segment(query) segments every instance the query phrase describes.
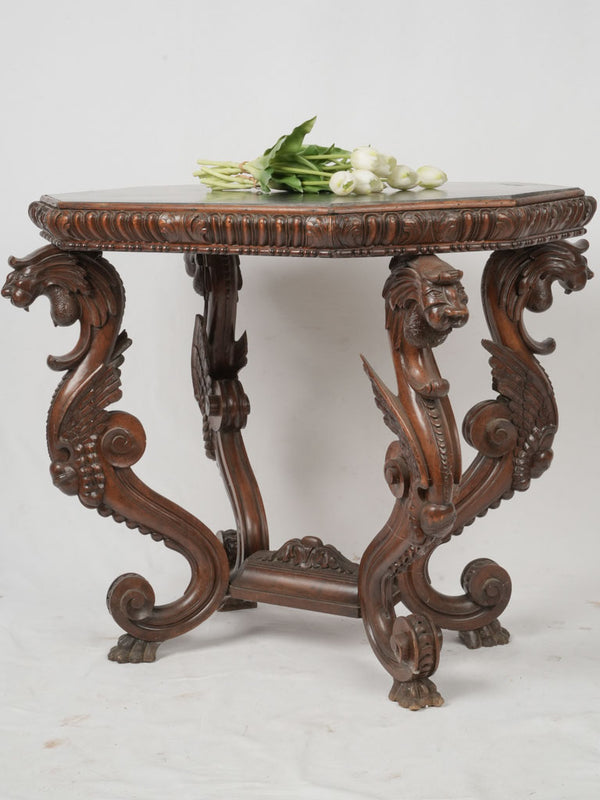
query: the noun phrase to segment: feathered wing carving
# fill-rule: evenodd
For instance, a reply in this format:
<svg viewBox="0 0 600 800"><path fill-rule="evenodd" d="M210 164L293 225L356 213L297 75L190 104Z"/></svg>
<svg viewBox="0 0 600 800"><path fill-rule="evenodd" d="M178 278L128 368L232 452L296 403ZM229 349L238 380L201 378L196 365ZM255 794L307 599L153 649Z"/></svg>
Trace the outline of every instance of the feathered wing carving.
<svg viewBox="0 0 600 800"><path fill-rule="evenodd" d="M203 423L203 436L206 456L212 460L216 460L216 454L213 433L210 427L208 402L212 392L213 382L210 375L210 368L205 321L201 315L197 315L193 334L192 357L191 365L193 389L195 398L202 411Z"/></svg>
<svg viewBox="0 0 600 800"><path fill-rule="evenodd" d="M483 275L482 292L486 317L493 339L482 343L491 355L492 384L499 397L488 408L508 408L508 417L515 430L515 443L512 452L505 455L505 459L512 459L512 487L503 487L521 491L528 488L531 478L540 476L550 465L552 458L551 444L558 425L558 412L551 382L536 356L551 353L556 345L551 337L540 343L532 338L525 327L523 317L525 310L543 312L552 305L552 286L557 281L567 293L582 290L592 275L584 255L588 244L584 241L574 243L560 241L514 251L496 252L490 258ZM472 410L466 421L466 427L471 429L474 415Z"/></svg>
<svg viewBox="0 0 600 800"><path fill-rule="evenodd" d="M428 576L428 561L434 547L518 490L522 491L550 466L558 416L551 382L535 356L552 352L554 340L534 341L522 321L525 310L544 312L552 303L552 283L557 282L568 292L582 289L591 275L583 255L587 245L562 241L511 251L498 251L491 256L483 276L483 303L492 338L483 345L488 350L496 399L477 404L465 418L464 436L479 452L462 477L458 472L460 463L446 381L439 376L432 352L452 328L465 321L464 296L458 274L434 257L412 260L396 258L384 293L387 303L386 325L390 333L399 391L396 396L365 363L378 405L388 426L399 438L389 449L385 475L398 502L389 521L367 550L361 563L359 586L362 612L373 649L395 680L390 697L411 708L434 703L426 671L415 682L404 668L410 660L414 671L418 652L440 652L433 633L441 627L458 630L468 647L506 643L509 635L496 619L510 599L511 581L505 570L490 559L477 559L466 566L461 581L465 594L453 597L435 591ZM402 600L414 614L396 620L392 604Z"/></svg>
<svg viewBox="0 0 600 800"><path fill-rule="evenodd" d="M107 409L121 398L120 368L130 341L124 331L119 331L124 305L123 287L115 270L99 253L68 253L51 246L37 251L25 259L10 261L14 269L1 292L17 306L27 308L41 293L49 297L54 324L71 325L78 320L81 330L78 344L64 357L50 357L50 367L67 371L54 396L48 417L47 432L53 481L67 494L78 495L82 503L159 540L183 555L191 566L191 580L182 597L166 605L156 607L153 589L143 577L133 574L123 575L113 583L108 596L109 609L117 621L130 635L128 642L131 660L137 660L135 638L156 643L190 630L216 609L222 600L228 583L229 567L223 546L204 524L144 484L130 468L144 454L145 434L139 421L129 413ZM124 661L123 650L114 658ZM150 651L143 648L146 658Z"/></svg>
<svg viewBox="0 0 600 800"><path fill-rule="evenodd" d="M370 380L376 406L382 412L384 421L387 426L398 438L400 451L408 466L410 472L419 487L426 488L429 482L429 474L426 459L413 426L397 395L392 392L373 369L367 360L363 357L363 366Z"/></svg>
<svg viewBox="0 0 600 800"><path fill-rule="evenodd" d="M526 490L529 486L531 477L539 477L550 465L552 458L551 444L557 429L558 415L551 384L540 364L537 371L532 371L529 363L525 362L510 348L490 341L484 341L483 346L491 353L490 364L492 369L493 387L508 405L510 419L518 433L513 455L513 489L518 490Z"/></svg>
<svg viewBox="0 0 600 800"><path fill-rule="evenodd" d="M552 289L555 281L568 293L581 290L592 275L584 256L588 243L560 241L517 250L498 251L491 256L485 269L482 282L483 303L492 339L482 343L490 354L493 389L499 394L495 399L478 403L468 413L463 427L465 438L479 452L462 477L456 495L457 522L455 534L517 491L523 491L548 468L552 460L552 444L558 423L558 414L551 382L536 356L553 352L554 340L535 341L524 325L524 311L542 312L552 305ZM500 566L486 559L478 559L466 566L461 582L466 593L452 598L432 588L428 572L428 554L417 559L397 578L397 596L415 613L427 614L442 627L458 630L468 648L506 643L509 636L496 620L510 599L511 585L509 576Z"/></svg>
<svg viewBox="0 0 600 800"><path fill-rule="evenodd" d="M117 338L113 352L105 363L101 363L81 385L78 391L72 395L60 418L50 412L48 422L48 446L52 460L50 470L54 484L67 494L78 494L84 505L97 508L102 503L106 486L106 477L98 447L100 433L108 429L111 413L106 408L122 398L120 368L124 360L124 352L132 343L124 330ZM68 380L68 376L60 386L55 398L59 397ZM145 438L137 444L140 457L145 445Z"/></svg>
<svg viewBox="0 0 600 800"><path fill-rule="evenodd" d="M68 442L88 440L93 434L107 425L110 415L106 408L122 398L121 381L121 367L124 360L124 351L132 344L124 330L118 337L114 349L106 363L101 364L89 377L69 406L62 419L60 429L60 436Z"/></svg>

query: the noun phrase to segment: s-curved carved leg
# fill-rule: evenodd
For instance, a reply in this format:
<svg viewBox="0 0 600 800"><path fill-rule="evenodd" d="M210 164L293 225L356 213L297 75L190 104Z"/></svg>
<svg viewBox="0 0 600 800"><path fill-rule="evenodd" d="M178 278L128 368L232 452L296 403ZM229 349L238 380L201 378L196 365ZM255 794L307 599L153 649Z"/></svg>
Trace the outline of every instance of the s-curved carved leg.
<svg viewBox="0 0 600 800"><path fill-rule="evenodd" d="M539 477L550 465L552 458L551 446L558 425L558 415L552 385L535 356L552 352L554 341L535 342L524 327L524 310L542 312L552 304L552 283L558 281L567 293L582 289L592 275L583 255L588 245L584 242L573 244L563 241L512 251L498 251L490 257L481 282L483 302L492 340L482 343L491 355L493 387L499 394L495 399L479 403L467 414L463 428L465 438L478 452L461 479L456 495L457 520L454 533L460 533L464 527L519 491L527 490L532 478ZM509 575L490 559L478 559L465 567L461 580L465 595L451 597L436 591L431 584L428 572L429 553L415 560L397 579L394 595L415 613L427 614L441 627L458 631L462 642L471 649L508 643L509 635L497 619L510 599L511 585Z"/></svg>
<svg viewBox="0 0 600 800"><path fill-rule="evenodd" d="M385 466L385 477L396 500L390 519L364 553L359 570L359 598L367 635L376 655L395 680L389 698L412 710L444 702L430 678L437 667L442 640L440 627L431 615L420 612L396 619L394 606L398 599L396 589L398 579L418 557L428 552L452 533L456 524L455 496L460 478L460 446L453 414L448 398L449 384L440 374L431 349L442 343L453 328L462 326L468 320L467 299L460 281L462 274L433 255L411 259L393 258L391 265L391 274L385 285L386 323L390 338L399 393L394 394L365 361L365 368L371 380L377 405L383 412L385 421L398 438L388 449Z"/></svg>
<svg viewBox="0 0 600 800"><path fill-rule="evenodd" d="M233 577L247 557L257 551L268 550L269 542L267 522L261 494L247 455L241 431L245 427L250 409L249 402L237 375L247 362L247 338L245 333L237 340L235 336L236 310L239 290L242 285L238 256L224 255L187 254L185 258L186 270L193 277L195 291L205 297L204 315L197 315L192 348L192 374L195 396L203 416L205 449L208 457L217 461L230 499L236 523L236 531L225 531L222 536L229 559ZM237 599L227 596L219 610L225 611L256 607L256 603Z"/></svg>
<svg viewBox="0 0 600 800"><path fill-rule="evenodd" d="M65 356L48 358L50 368L66 372L53 398L48 418L47 437L53 483L65 493L78 496L83 505L136 529L184 555L191 568L191 580L181 598L164 605L156 605L153 589L144 577L131 573L117 578L108 592L107 602L111 614L127 634L111 652L112 660L122 661L152 660L157 644L194 628L220 606L226 591L229 577L229 566L223 545L203 523L144 484L131 469L145 451L145 433L136 417L122 411L107 411L107 407L121 398L120 369L129 340L120 327L124 306L124 290L115 269L99 253L69 252L47 245L24 259L10 259L12 270L1 293L19 307L27 309L42 293L49 298L52 319L56 325L66 326L79 322L80 334L76 346Z"/></svg>

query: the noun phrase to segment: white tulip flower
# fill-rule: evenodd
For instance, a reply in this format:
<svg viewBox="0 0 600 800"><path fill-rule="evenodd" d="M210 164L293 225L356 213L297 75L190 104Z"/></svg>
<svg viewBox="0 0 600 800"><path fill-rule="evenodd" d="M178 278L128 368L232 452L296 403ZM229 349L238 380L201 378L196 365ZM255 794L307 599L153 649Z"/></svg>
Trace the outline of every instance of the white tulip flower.
<svg viewBox="0 0 600 800"><path fill-rule="evenodd" d="M377 161L372 171L379 177L387 180L396 165L396 158L382 153L378 153Z"/></svg>
<svg viewBox="0 0 600 800"><path fill-rule="evenodd" d="M387 178L396 164L396 159L392 156L379 152L371 147L359 147L352 151L350 158L352 167L356 170L367 170L372 172L380 178Z"/></svg>
<svg viewBox="0 0 600 800"><path fill-rule="evenodd" d="M354 173L350 171L338 171L332 175L329 181L329 186L332 192L338 195L349 195L354 191L356 183Z"/></svg>
<svg viewBox="0 0 600 800"><path fill-rule="evenodd" d="M447 181L447 174L438 168L430 165L425 165L417 169L418 181L419 185L428 189L439 187Z"/></svg>
<svg viewBox="0 0 600 800"><path fill-rule="evenodd" d="M419 184L419 178L416 171L404 164L398 165L393 168L390 175L387 180L388 184L395 189L408 190Z"/></svg>
<svg viewBox="0 0 600 800"><path fill-rule="evenodd" d="M355 149L351 152L350 160L352 167L356 170L368 170L373 172L379 161L380 155L376 150L370 147L363 146Z"/></svg>
<svg viewBox="0 0 600 800"><path fill-rule="evenodd" d="M383 181L374 172L367 170L362 170L358 169L353 171L353 174L355 182L354 192L360 195L369 194L375 192L379 192L383 191L384 187Z"/></svg>

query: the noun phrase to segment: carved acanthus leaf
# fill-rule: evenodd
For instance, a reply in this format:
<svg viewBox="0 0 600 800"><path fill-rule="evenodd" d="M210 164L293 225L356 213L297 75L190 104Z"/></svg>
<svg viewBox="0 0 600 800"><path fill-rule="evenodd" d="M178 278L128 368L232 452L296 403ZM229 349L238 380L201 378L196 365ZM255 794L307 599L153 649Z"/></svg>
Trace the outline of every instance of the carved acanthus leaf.
<svg viewBox="0 0 600 800"><path fill-rule="evenodd" d="M495 275L498 287L498 306L517 329L521 339L531 352L540 355L547 355L555 350L555 342L551 337L541 341L535 340L526 329L523 316L525 309L538 313L546 310L553 304L552 287L555 282L559 283L567 294L584 288L588 280L593 277L584 254L589 245L584 239L574 243L562 241L512 251L495 253L490 257L486 272L485 283L488 275Z"/></svg>
<svg viewBox="0 0 600 800"><path fill-rule="evenodd" d="M341 552L331 545L324 545L323 541L317 537L308 536L301 539L297 538L288 541L278 550L274 552L268 552L264 554L264 561L272 563L280 563L307 570L328 570L348 575L357 575L358 565L346 558Z"/></svg>

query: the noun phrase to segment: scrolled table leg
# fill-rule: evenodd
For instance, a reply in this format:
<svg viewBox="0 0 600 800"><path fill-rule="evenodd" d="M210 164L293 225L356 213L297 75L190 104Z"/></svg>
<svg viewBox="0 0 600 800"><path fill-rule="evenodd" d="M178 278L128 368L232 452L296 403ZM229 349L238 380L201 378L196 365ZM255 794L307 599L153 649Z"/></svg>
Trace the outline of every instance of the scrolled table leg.
<svg viewBox="0 0 600 800"><path fill-rule="evenodd" d="M78 496L83 505L134 528L184 555L191 568L191 580L182 597L165 605L156 605L153 589L144 577L131 573L120 576L111 587L106 600L114 619L128 633L111 652L110 658L117 661L151 661L160 642L192 629L218 608L225 594L229 577L229 566L223 546L203 523L144 484L131 469L145 451L145 433L136 417L121 411L107 411L107 407L121 398L120 368L130 340L120 327L124 306L124 291L118 274L99 252L69 252L47 245L24 259L10 259L13 269L1 292L19 307L27 309L42 293L49 298L52 319L56 325L66 326L79 322L81 334L73 350L61 357L48 357L50 368L66 372L52 400L47 423L47 437L53 483L65 493Z"/></svg>
<svg viewBox="0 0 600 800"><path fill-rule="evenodd" d="M238 376L247 361L247 338L245 333L236 339L236 311L239 291L242 285L239 257L227 255L207 255L190 253L185 256L186 271L193 279L194 290L204 297L204 314L197 315L193 338L192 357L192 374L195 396L203 416L204 441L207 456L217 461L230 499L236 523L236 530L223 532L223 538L229 558L233 577L247 557L258 550L268 550L269 540L266 516L260 491L246 451L242 435L250 410L250 404ZM223 611L256 608L256 603L227 597L219 610Z"/></svg>
<svg viewBox="0 0 600 800"><path fill-rule="evenodd" d="M396 619L395 610L397 580L413 562L450 536L456 525L455 493L460 477L460 442L448 396L449 384L440 374L431 349L442 343L453 328L462 326L468 319L466 295L460 281L462 274L434 256L411 259L393 258L391 265L391 274L384 288L386 304L386 326L389 332L399 393L393 393L365 361L365 368L371 380L377 405L383 412L385 421L398 438L388 449L385 465L385 476L396 502L389 520L364 553L359 569L359 596L365 628L375 654L395 680L389 698L412 710L442 704L442 699L430 677L437 667L442 640L440 627L430 614L418 613Z"/></svg>
<svg viewBox="0 0 600 800"><path fill-rule="evenodd" d="M552 444L558 423L558 414L552 384L535 356L551 353L555 346L552 338L537 343L526 330L523 317L525 310L542 312L552 304L552 284L557 281L567 293L582 289L592 274L583 255L588 245L584 242L572 243L561 241L512 251L498 251L490 257L482 278L483 304L492 339L482 343L491 355L493 387L498 393L496 398L478 403L467 413L463 426L464 437L479 452L461 478L456 494L457 521L454 533L460 533L463 527L513 495L528 488L532 479L541 476L553 460ZM427 614L441 627L458 631L462 641L470 649L506 644L510 636L497 619L510 599L511 584L507 572L489 559L477 559L465 568L461 580L465 595L451 597L437 592L430 583L427 554L417 559L396 579L395 596L416 613Z"/></svg>

